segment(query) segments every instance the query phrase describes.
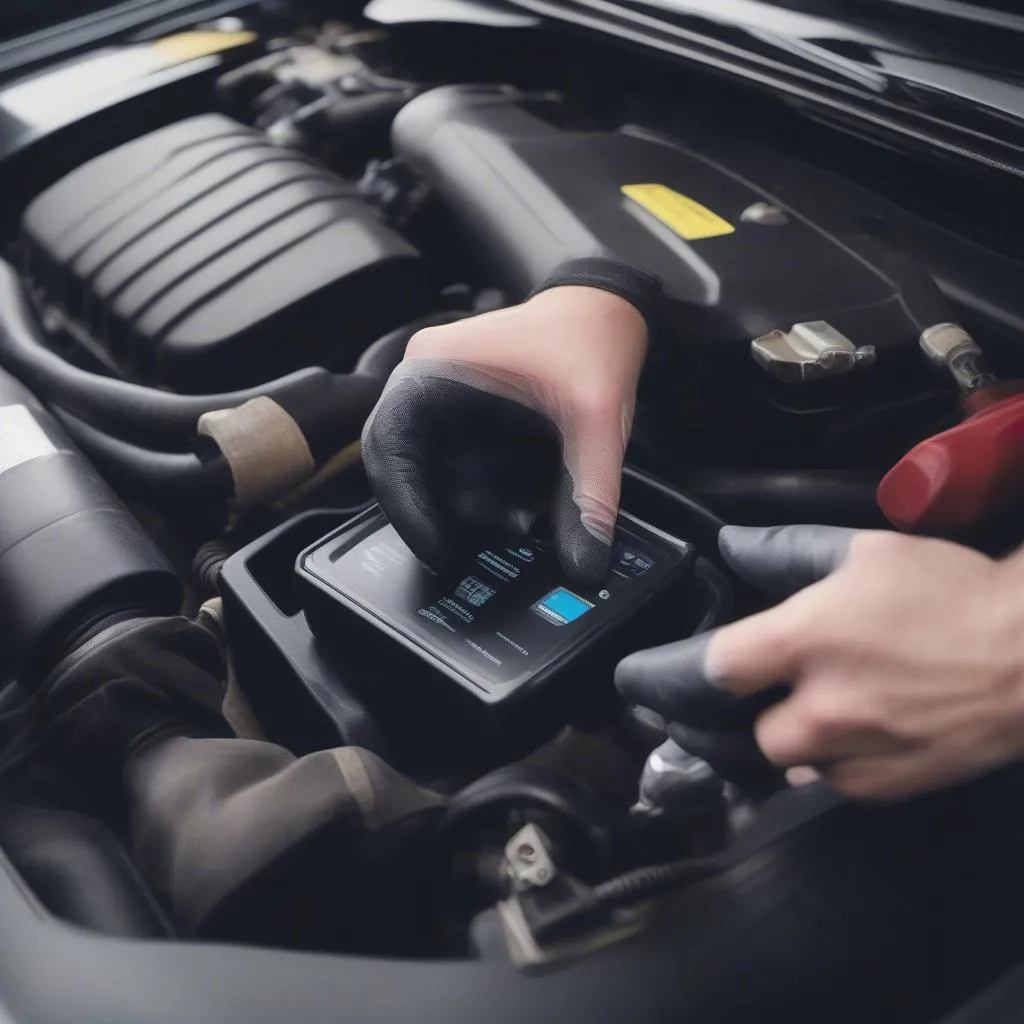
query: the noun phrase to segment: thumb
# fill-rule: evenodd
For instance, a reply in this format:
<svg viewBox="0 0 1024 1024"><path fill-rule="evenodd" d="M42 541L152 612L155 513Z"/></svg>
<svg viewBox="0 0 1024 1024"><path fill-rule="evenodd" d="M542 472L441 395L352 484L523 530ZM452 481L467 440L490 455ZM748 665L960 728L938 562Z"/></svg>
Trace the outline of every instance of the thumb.
<svg viewBox="0 0 1024 1024"><path fill-rule="evenodd" d="M738 574L760 590L777 597L788 596L824 578L839 568L848 553L852 540L858 531L849 528L818 525L794 525L779 527L754 527L726 526L719 532L719 548L726 563Z"/></svg>
<svg viewBox="0 0 1024 1024"><path fill-rule="evenodd" d="M597 583L606 575L610 567L611 549L618 512L627 429L620 414L600 415L596 410L562 426L562 452L563 464L553 502L551 518L556 546L562 566L573 579L582 583Z"/></svg>

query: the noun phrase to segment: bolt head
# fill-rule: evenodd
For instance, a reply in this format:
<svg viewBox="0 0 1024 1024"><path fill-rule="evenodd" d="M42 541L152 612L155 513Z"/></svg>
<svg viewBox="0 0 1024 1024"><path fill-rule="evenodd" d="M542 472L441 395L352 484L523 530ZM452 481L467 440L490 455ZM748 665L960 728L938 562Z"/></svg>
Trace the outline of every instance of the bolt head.
<svg viewBox="0 0 1024 1024"><path fill-rule="evenodd" d="M781 226L789 223L789 216L785 211L767 202L754 202L741 213L741 220L748 223L752 223L764 226Z"/></svg>

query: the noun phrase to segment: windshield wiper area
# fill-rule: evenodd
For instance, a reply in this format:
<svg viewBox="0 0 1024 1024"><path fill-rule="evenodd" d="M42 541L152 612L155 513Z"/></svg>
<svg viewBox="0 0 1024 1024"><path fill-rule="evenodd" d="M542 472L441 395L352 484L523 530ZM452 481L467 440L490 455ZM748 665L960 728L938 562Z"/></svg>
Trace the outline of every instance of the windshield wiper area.
<svg viewBox="0 0 1024 1024"><path fill-rule="evenodd" d="M646 0L626 3L609 0L513 0L518 7L611 34L623 40L676 55L682 60L739 78L782 97L818 117L834 119L943 150L949 155L1024 178L1024 85L1011 78L952 63L945 55L932 52L928 34L917 37L888 30L881 22L843 20L834 15L807 14L764 0ZM895 5L905 0L882 0Z"/></svg>
<svg viewBox="0 0 1024 1024"><path fill-rule="evenodd" d="M874 0L879 4L896 8L907 8L933 15L937 15L985 26L1024 33L1024 15L1017 13L1008 5L1004 7L994 3L980 2L976 0Z"/></svg>

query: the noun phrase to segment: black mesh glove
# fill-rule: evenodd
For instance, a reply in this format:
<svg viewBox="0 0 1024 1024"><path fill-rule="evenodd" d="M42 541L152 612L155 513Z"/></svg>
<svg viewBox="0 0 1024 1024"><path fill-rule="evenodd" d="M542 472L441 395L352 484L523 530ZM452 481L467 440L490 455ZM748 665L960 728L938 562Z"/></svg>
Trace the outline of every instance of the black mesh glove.
<svg viewBox="0 0 1024 1024"><path fill-rule="evenodd" d="M543 518L549 521L562 565L575 580L594 583L607 572L620 492L622 462L632 423L637 385L647 345L647 315L655 306L660 286L644 274L608 260L587 260L560 270L547 287L522 305L420 332L411 341L404 362L395 370L363 432L363 459L373 490L393 525L415 554L432 568L443 568L459 550L472 548L479 538L497 532L525 535Z"/></svg>
<svg viewBox="0 0 1024 1024"><path fill-rule="evenodd" d="M725 528L719 540L725 558L747 579L784 600L767 610L722 627L706 637L632 655L618 666L617 683L626 699L656 711L669 721L673 740L714 764L729 743L728 758L759 751L793 782L820 777L844 796L873 800L898 800L971 779L1024 756L1024 562L1020 554L998 561L956 543L879 531L856 531L820 526L795 526L768 530Z"/></svg>
<svg viewBox="0 0 1024 1024"><path fill-rule="evenodd" d="M689 639L634 653L618 664L615 677L618 689L627 702L653 710L668 722L671 738L689 753L709 761L728 779L742 781L766 767L753 735L753 725L758 715L785 695L784 687L772 686L742 700L716 681L714 667L708 663L707 652L717 629ZM845 558L855 530L823 526L801 526L754 528L729 526L720 531L719 546L724 559L740 575L767 594L785 598L833 572Z"/></svg>

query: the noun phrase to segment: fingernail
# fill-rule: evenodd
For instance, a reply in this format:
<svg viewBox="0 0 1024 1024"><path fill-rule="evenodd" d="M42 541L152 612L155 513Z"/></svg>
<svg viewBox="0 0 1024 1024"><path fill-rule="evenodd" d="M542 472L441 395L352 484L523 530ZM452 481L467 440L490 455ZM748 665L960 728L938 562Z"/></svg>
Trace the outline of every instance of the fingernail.
<svg viewBox="0 0 1024 1024"><path fill-rule="evenodd" d="M785 774L786 779L790 786L797 788L804 786L817 781L821 778L820 773L815 769L809 766L796 766L788 769Z"/></svg>
<svg viewBox="0 0 1024 1024"><path fill-rule="evenodd" d="M707 641L704 648L702 663L702 671L706 682L711 686L722 691L724 695L733 696L728 687L728 674L723 670L715 653L716 646L714 642L717 632L712 632L707 635Z"/></svg>

